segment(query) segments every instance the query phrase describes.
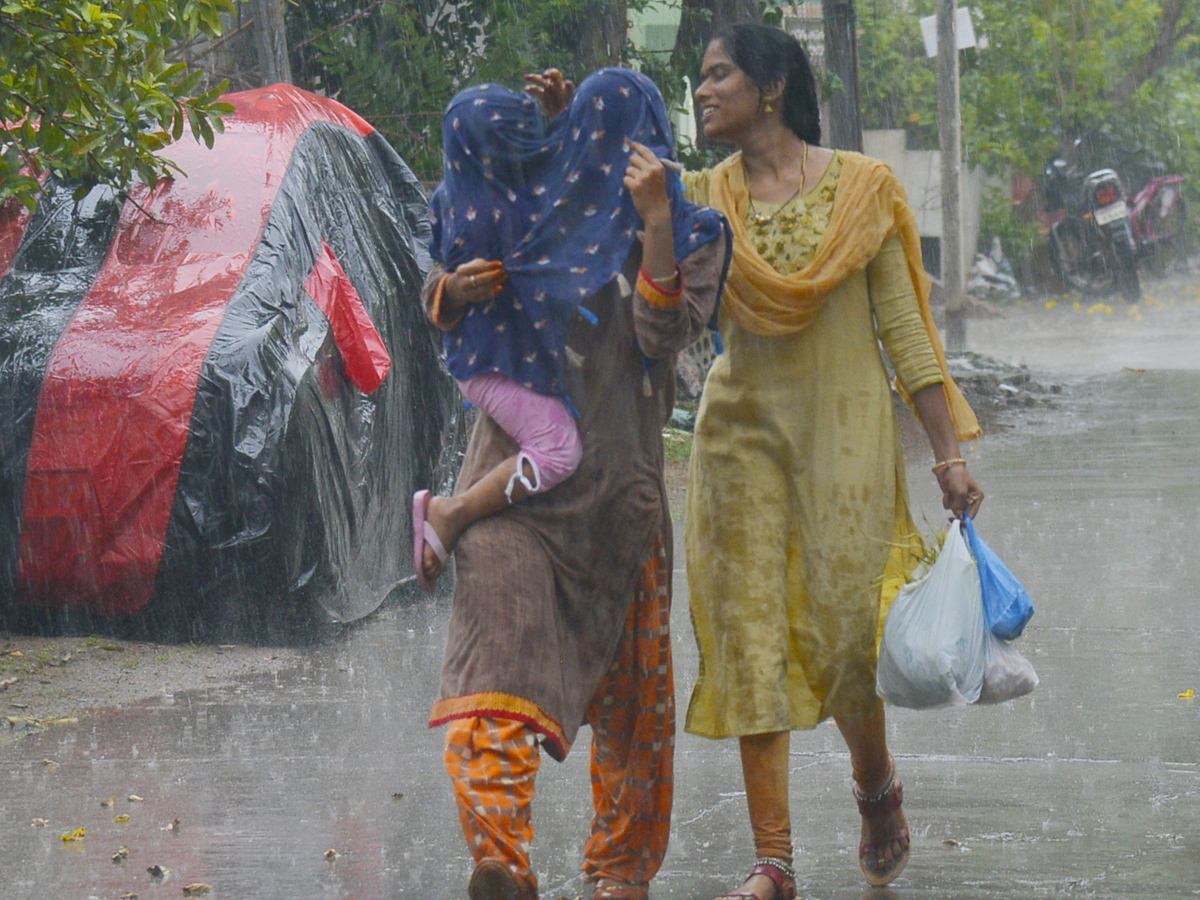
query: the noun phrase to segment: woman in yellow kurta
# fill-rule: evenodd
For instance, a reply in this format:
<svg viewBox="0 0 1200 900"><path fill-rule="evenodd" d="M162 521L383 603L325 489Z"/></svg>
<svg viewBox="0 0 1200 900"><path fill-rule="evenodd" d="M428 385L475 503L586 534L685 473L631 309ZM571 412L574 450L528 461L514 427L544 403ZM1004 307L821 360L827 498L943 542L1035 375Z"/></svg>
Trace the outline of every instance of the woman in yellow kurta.
<svg viewBox="0 0 1200 900"><path fill-rule="evenodd" d="M685 175L690 199L720 208L731 221L736 245L720 319L725 348L708 377L697 422L687 513L687 565L701 669L688 712L687 731L714 738L738 736L757 859L751 875L732 897L791 900L795 892L787 788L789 732L834 717L849 747L863 827L858 859L864 876L872 885L890 882L907 863L909 840L900 787L885 740L883 708L875 693L876 639L886 602L912 567L921 543L908 511L904 470L882 345L931 442L946 509L973 515L983 497L960 455L958 441L979 435L977 421L950 377L928 306L929 281L923 270L916 222L897 179L886 165L858 154L819 148L819 117L813 75L800 45L782 30L740 24L721 33L708 47L696 99L706 136L741 149L714 169Z"/></svg>

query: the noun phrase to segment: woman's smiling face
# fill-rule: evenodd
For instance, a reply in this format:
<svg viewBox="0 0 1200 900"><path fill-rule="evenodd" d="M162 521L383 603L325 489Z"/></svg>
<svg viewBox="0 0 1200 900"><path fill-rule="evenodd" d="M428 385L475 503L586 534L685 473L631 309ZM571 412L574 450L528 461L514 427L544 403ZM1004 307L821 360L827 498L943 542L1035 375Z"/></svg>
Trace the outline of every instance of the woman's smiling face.
<svg viewBox="0 0 1200 900"><path fill-rule="evenodd" d="M695 99L705 137L715 141L737 143L737 137L750 127L761 114L762 97L759 86L739 67L735 64L720 41L714 41L708 46L702 63L701 82L695 93Z"/></svg>

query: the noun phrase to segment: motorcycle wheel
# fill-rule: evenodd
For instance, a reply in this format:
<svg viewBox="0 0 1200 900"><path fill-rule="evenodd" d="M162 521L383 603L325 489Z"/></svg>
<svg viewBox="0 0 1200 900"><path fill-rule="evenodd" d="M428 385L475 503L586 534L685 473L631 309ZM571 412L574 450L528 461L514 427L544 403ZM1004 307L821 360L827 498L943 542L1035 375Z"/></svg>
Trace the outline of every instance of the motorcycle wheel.
<svg viewBox="0 0 1200 900"><path fill-rule="evenodd" d="M1119 242L1113 245L1114 257L1114 277L1123 299L1131 304L1140 302L1142 296L1136 258L1133 248L1125 243Z"/></svg>

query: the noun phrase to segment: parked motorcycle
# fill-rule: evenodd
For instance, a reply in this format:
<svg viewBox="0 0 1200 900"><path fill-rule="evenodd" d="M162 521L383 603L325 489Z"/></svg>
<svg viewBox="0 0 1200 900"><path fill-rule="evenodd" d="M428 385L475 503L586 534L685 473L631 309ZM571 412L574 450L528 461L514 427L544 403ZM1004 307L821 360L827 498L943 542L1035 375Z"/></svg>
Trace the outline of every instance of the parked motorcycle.
<svg viewBox="0 0 1200 900"><path fill-rule="evenodd" d="M1050 230L1050 253L1052 261L1064 283L1087 293L1106 293L1117 290L1127 302L1137 302L1142 297L1137 267L1137 246L1131 220L1131 209L1121 177L1112 168L1100 168L1090 171L1082 170L1057 157L1045 167L1043 189L1047 211L1061 214Z"/></svg>
<svg viewBox="0 0 1200 900"><path fill-rule="evenodd" d="M1189 253L1186 212L1183 195L1184 176L1167 173L1165 164L1147 147L1129 149L1115 141L1104 125L1086 131L1075 143L1075 164L1090 171L1104 167L1112 168L1118 173L1131 199L1130 221L1137 247L1138 263L1151 266L1152 271L1162 274L1170 262L1185 262Z"/></svg>
<svg viewBox="0 0 1200 900"><path fill-rule="evenodd" d="M1170 260L1183 261L1187 256L1186 223L1187 218L1182 193L1183 176L1163 174L1161 162L1158 173L1147 179L1132 201L1131 223L1141 256L1149 261L1156 271L1162 272Z"/></svg>

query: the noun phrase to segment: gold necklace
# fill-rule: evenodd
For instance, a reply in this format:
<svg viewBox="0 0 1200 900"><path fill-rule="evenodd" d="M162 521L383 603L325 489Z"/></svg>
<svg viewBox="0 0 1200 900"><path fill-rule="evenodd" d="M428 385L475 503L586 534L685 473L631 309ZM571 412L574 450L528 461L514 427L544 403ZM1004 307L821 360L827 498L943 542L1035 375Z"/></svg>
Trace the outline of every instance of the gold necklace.
<svg viewBox="0 0 1200 900"><path fill-rule="evenodd" d="M762 213L756 212L753 198L748 195L750 204L750 213L753 224L760 227L768 224L786 207L800 195L804 187L808 148L807 141L801 141L803 145L799 185L796 191L789 199L779 206L769 215ZM744 174L748 184L749 178L748 173ZM743 168L745 172L745 164L743 158Z"/></svg>

